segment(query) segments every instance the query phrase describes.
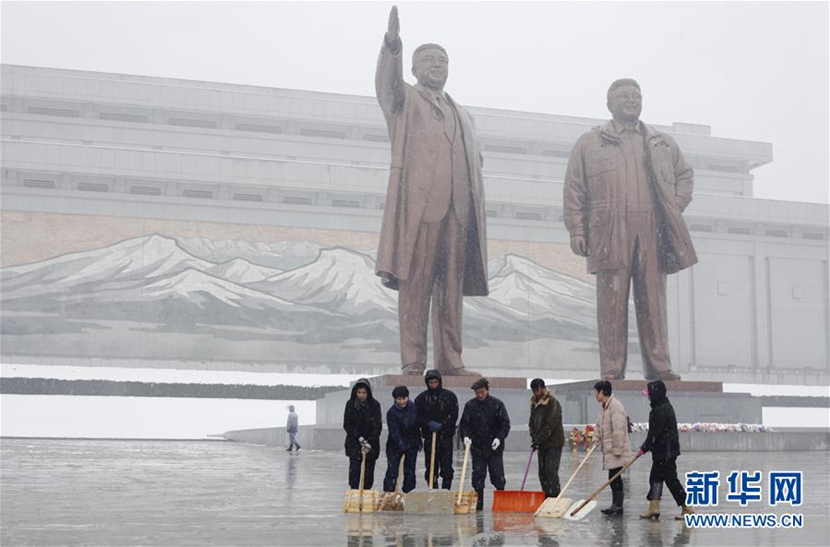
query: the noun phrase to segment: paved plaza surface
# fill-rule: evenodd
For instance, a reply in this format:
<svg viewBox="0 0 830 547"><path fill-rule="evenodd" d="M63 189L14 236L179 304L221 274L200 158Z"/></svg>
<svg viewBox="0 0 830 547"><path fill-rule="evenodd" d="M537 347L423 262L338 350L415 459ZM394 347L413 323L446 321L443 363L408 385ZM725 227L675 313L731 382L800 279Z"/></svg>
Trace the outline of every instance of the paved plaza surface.
<svg viewBox="0 0 830 547"><path fill-rule="evenodd" d="M610 491L600 494L598 507L583 520L535 519L531 515L482 513L466 516L428 516L394 513L346 515L342 512L348 461L340 451L304 451L293 456L280 448L229 442L14 439L0 439L0 545L30 545L321 545L388 546L489 545L695 546L702 545L827 545L830 534L830 461L826 452L730 453L688 453L678 458L679 471L721 471L721 504L711 512L801 513L805 521L802 529L773 529L717 530L691 529L672 519L678 510L665 492L660 522L643 521L636 516L648 506L645 499L650 458L636 462L627 473L625 516L618 518L605 517L598 511L610 502ZM741 508L737 502L726 502L726 475L733 470L761 470L765 478L770 470L804 471L803 504L799 507L768 507L765 502ZM601 469L599 457L595 454L567 493L576 500L585 496L608 477ZM518 489L528 454L506 453L505 464L509 489ZM584 453L564 452L559 476L565 481ZM386 462L378 462L375 489L379 489ZM536 461L527 482L530 489L537 489ZM488 508L493 498L489 484L485 494Z"/></svg>

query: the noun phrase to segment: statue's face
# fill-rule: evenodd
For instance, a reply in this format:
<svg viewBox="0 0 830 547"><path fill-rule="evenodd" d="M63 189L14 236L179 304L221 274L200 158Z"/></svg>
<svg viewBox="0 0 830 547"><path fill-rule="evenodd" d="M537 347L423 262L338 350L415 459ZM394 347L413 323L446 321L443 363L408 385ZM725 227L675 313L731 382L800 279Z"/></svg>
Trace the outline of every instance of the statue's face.
<svg viewBox="0 0 830 547"><path fill-rule="evenodd" d="M624 85L615 89L612 93L608 104L608 108L612 115L614 120L622 122L634 122L638 121L642 110L642 94L634 85Z"/></svg>
<svg viewBox="0 0 830 547"><path fill-rule="evenodd" d="M412 71L419 84L435 90L442 90L448 78L448 57L441 50L435 49L425 49L417 54L414 60Z"/></svg>

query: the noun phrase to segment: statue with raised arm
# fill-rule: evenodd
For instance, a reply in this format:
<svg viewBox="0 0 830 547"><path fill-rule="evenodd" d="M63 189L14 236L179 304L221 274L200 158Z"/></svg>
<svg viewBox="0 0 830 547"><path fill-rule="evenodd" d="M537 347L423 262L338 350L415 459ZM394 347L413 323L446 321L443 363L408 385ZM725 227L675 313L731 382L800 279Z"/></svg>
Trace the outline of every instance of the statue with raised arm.
<svg viewBox="0 0 830 547"><path fill-rule="evenodd" d="M566 171L564 194L564 218L573 252L587 258L588 270L596 275L598 328L601 374L606 381L625 377L627 355L629 294L632 283L644 377L649 380L679 380L680 376L671 370L668 342L666 303L666 276L694 265L698 260L682 213L692 200L693 170L686 162L678 146L670 136L641 122L642 96L639 84L633 79L621 79L612 83L607 92L607 105L613 119L581 136L572 150Z"/></svg>
<svg viewBox="0 0 830 547"><path fill-rule="evenodd" d="M464 368L462 357L462 296L484 296L488 294L485 215L481 155L471 115L443 91L448 75L448 57L444 48L436 44L422 44L413 53L412 70L418 84L411 86L403 81L402 45L397 7L392 7L376 70L376 94L386 121L391 144L391 165L376 270L385 286L398 291L398 308L402 369L404 374L422 374L426 368L427 326L431 308L435 368L445 375L479 375Z"/></svg>

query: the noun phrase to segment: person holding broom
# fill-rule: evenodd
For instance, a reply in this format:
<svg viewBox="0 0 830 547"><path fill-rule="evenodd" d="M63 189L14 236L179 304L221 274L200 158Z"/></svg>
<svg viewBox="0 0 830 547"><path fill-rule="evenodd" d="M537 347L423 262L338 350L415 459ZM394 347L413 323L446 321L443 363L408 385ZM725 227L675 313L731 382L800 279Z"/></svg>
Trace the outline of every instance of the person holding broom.
<svg viewBox="0 0 830 547"><path fill-rule="evenodd" d="M392 395L395 403L387 411L386 419L388 430L388 436L386 445L387 469L383 485L384 492L394 492L398 478L400 459L405 456L402 491L406 494L416 487L416 467L417 455L422 445L420 431L417 408L409 398L409 389L405 386L398 386L393 389Z"/></svg>
<svg viewBox="0 0 830 547"><path fill-rule="evenodd" d="M489 381L485 378L480 378L471 387L475 393L475 397L468 401L465 405L459 427L464 444L469 445L473 464L472 485L478 495L477 511L483 510L484 483L489 469L490 483L498 490L504 490L506 482L503 461L503 454L505 447L505 440L510 430L510 422L506 407L502 401L489 395Z"/></svg>
<svg viewBox="0 0 830 547"><path fill-rule="evenodd" d="M530 401L529 433L531 437L532 448L538 450L538 460L540 484L547 498L556 498L560 492L559 469L562 450L565 443L561 403L551 394L543 379L537 378L532 380L530 386L533 394Z"/></svg>
<svg viewBox="0 0 830 547"><path fill-rule="evenodd" d="M365 481L363 488L371 489L373 485L375 463L379 456L379 447L382 428L382 417L380 403L373 398L370 384L367 379L361 378L353 385L350 398L345 404L343 427L346 433L345 445L345 453L350 459L348 480L350 488L356 490L360 488L361 463L364 456L366 460Z"/></svg>
<svg viewBox="0 0 830 547"><path fill-rule="evenodd" d="M683 515L693 513L692 509L686 505L686 493L677 475L676 459L680 454L679 437L675 412L666 394L667 390L663 380L656 380L648 383L642 394L648 396L651 405L648 435L638 451L638 457L651 450L653 460L649 480L650 486L647 498L650 502L648 510L639 516L646 519L659 518L663 482L667 485L676 503L681 509L681 514L675 518L682 521Z"/></svg>
<svg viewBox="0 0 830 547"><path fill-rule="evenodd" d="M450 390L443 388L443 378L440 372L434 368L426 372L424 379L427 389L418 395L415 400L423 441L426 468L425 475L426 483L430 483L430 466L433 432L436 439L434 480L437 485L437 477L441 476L443 489L451 491L454 474L453 461L453 438L455 434L459 411L457 396Z"/></svg>
<svg viewBox="0 0 830 547"><path fill-rule="evenodd" d="M593 442L601 447L603 462L603 469L607 469L609 479L615 476L629 460L631 456L627 414L624 406L612 393L612 383L607 380L601 380L594 385L595 398L601 407L597 420ZM624 495L622 475L611 482L612 505L600 512L610 516L623 515L623 509Z"/></svg>

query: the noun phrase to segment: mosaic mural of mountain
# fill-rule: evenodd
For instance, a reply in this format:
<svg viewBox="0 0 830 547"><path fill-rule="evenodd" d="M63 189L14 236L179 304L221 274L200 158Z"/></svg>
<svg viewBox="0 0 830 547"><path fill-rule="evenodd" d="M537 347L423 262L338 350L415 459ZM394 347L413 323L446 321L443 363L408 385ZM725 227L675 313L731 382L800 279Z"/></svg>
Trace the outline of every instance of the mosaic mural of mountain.
<svg viewBox="0 0 830 547"><path fill-rule="evenodd" d="M397 364L398 339L395 292L383 288L374 273L373 255L342 247L324 248L306 241L288 241L272 245L152 235L93 250L68 254L40 262L0 269L2 284L2 341L5 355L45 355L249 361L319 364ZM544 268L522 257L509 255L490 264L490 297L465 299L465 348L472 350L547 340L574 343L583 351L596 351L595 292L592 285Z"/></svg>

